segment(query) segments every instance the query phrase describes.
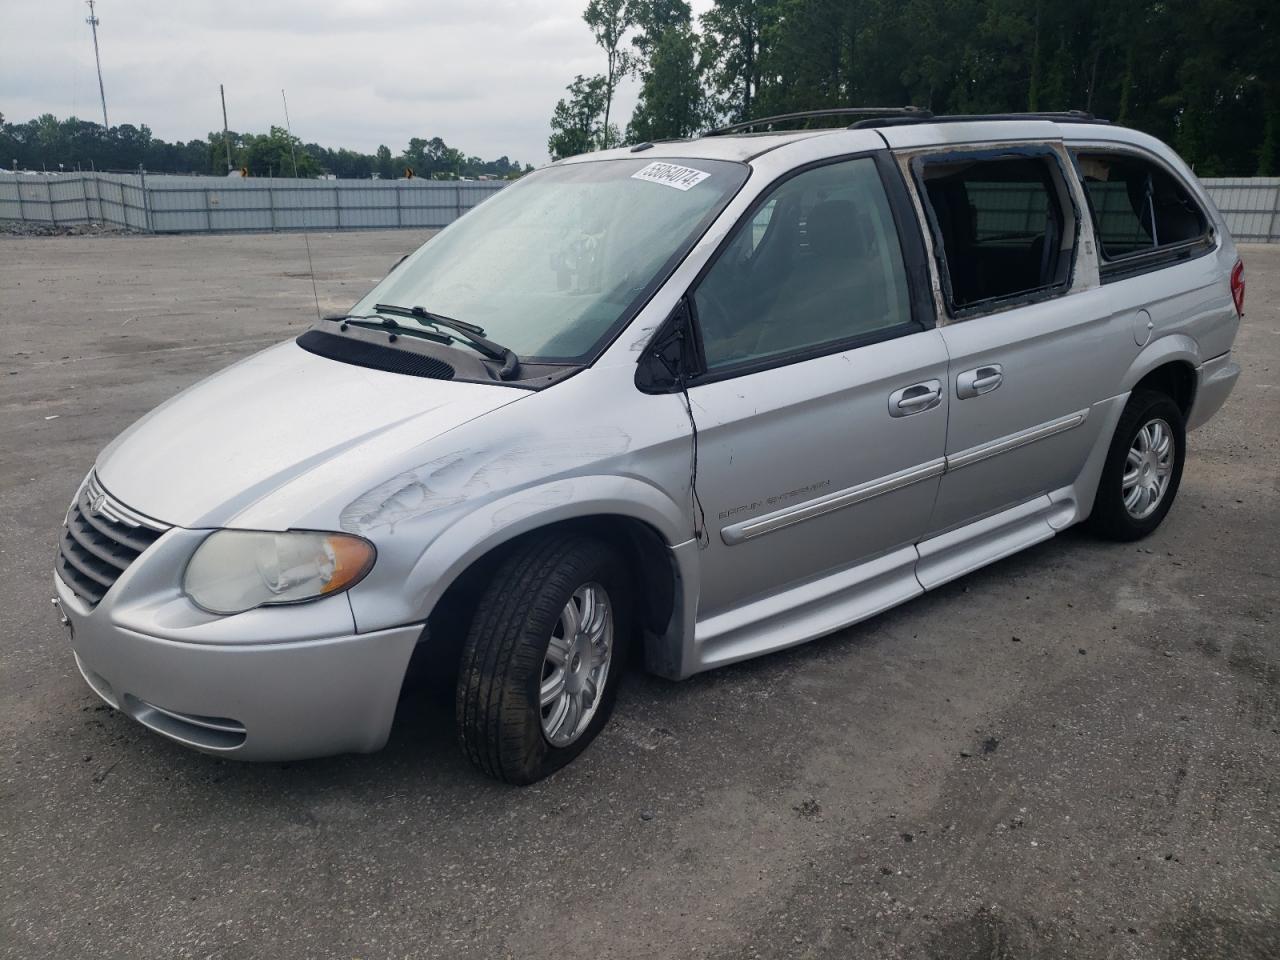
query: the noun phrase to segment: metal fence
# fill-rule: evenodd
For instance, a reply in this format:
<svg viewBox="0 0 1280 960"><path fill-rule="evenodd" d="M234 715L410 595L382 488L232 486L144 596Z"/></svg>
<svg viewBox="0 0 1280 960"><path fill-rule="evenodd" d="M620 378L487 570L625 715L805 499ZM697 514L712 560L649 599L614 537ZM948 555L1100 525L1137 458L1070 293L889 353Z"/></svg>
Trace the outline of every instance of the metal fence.
<svg viewBox="0 0 1280 960"><path fill-rule="evenodd" d="M1219 178L1201 180L1209 194L1223 215L1234 239L1239 242L1280 243L1280 177L1256 178Z"/></svg>
<svg viewBox="0 0 1280 960"><path fill-rule="evenodd" d="M228 178L92 173L26 175L0 174L0 220L21 220L56 225L72 225L99 222L153 233L238 232L305 229L338 230L408 227L443 227L505 185L502 181L356 180L312 180L277 178ZM1280 243L1280 178L1216 178L1201 181L1224 216L1236 241Z"/></svg>
<svg viewBox="0 0 1280 960"><path fill-rule="evenodd" d="M84 172L72 174L0 175L0 220L18 220L65 226L89 223L103 223L152 233L241 232L307 229L339 230L445 226L504 186L502 181L358 180L317 180L274 178L227 178Z"/></svg>
<svg viewBox="0 0 1280 960"><path fill-rule="evenodd" d="M50 175L29 176L19 175L0 176L0 219L16 220L57 225L70 225L98 222L141 230L147 229L146 199L140 175L98 173L94 174Z"/></svg>

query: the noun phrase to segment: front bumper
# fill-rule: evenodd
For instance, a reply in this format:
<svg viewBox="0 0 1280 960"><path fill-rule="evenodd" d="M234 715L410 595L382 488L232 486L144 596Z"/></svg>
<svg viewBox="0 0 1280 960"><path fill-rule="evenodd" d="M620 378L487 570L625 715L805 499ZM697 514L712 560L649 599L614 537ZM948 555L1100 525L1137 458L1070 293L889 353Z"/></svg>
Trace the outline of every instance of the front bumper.
<svg viewBox="0 0 1280 960"><path fill-rule="evenodd" d="M159 734L207 753L245 760L286 760L379 749L388 738L406 668L424 626L417 624L376 632L274 642L236 643L188 642L145 634L115 623L107 601L90 611L55 574L56 599L69 627L76 662L87 682L102 699Z"/></svg>

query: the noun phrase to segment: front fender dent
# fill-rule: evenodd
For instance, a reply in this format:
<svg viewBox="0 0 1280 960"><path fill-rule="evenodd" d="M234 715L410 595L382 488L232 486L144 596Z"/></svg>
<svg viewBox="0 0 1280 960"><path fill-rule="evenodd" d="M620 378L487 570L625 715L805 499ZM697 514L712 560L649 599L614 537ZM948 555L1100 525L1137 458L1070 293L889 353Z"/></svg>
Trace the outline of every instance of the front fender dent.
<svg viewBox="0 0 1280 960"><path fill-rule="evenodd" d="M619 516L641 521L656 530L669 547L692 538L686 509L654 485L632 477L588 475L550 481L521 489L476 506L439 531L422 552L403 581L393 590L362 591L358 587L350 593L356 622L362 632L400 623L417 621L426 617L456 578L487 553L515 537L559 522L595 516Z"/></svg>

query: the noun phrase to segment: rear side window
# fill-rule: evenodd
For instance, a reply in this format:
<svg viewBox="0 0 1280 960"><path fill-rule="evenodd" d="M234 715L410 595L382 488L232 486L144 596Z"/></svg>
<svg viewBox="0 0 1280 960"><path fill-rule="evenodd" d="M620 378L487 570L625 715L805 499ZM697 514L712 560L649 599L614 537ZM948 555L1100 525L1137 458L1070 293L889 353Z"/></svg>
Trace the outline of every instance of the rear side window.
<svg viewBox="0 0 1280 960"><path fill-rule="evenodd" d="M950 308L955 313L975 312L1011 299L1033 299L1065 290L1069 278L1076 225L1074 211L1063 203L1056 159L1048 153L1043 156L1006 156L975 158L960 154L916 159L915 172L930 211L930 220Z"/></svg>
<svg viewBox="0 0 1280 960"><path fill-rule="evenodd" d="M863 157L828 164L802 172L778 185L741 225L692 295L707 373L719 373L743 365L785 361L920 329L913 322L906 270L890 204L875 159Z"/></svg>
<svg viewBox="0 0 1280 960"><path fill-rule="evenodd" d="M1207 218L1184 185L1168 172L1153 163L1129 154L1098 152L1077 152L1076 160L1091 207L1097 236L1105 259L1114 261L1188 244L1205 238L1208 231Z"/></svg>

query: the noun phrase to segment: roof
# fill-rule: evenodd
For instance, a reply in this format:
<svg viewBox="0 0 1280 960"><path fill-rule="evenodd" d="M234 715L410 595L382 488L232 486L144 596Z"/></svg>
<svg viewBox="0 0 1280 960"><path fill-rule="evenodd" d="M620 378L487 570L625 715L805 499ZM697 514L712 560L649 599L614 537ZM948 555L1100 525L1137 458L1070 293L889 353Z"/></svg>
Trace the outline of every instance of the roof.
<svg viewBox="0 0 1280 960"><path fill-rule="evenodd" d="M892 150L986 142L1006 143L1027 140L1105 140L1155 146L1159 142L1135 130L1114 125L1078 111L1060 113L936 116L915 108L887 108L883 111L849 110L824 110L764 119L708 132L695 138L657 142L579 155L559 161L566 164L607 159L640 158L667 159L672 158L713 159L747 162L774 149L804 140L846 134L852 130L875 133ZM811 117L829 117L843 114L863 117L851 125L780 132L754 132L749 128ZM885 114L865 118L867 112Z"/></svg>
<svg viewBox="0 0 1280 960"><path fill-rule="evenodd" d="M655 142L649 146L625 147L576 155L558 162L564 164L608 159L639 158L689 158L712 159L745 162L760 154L789 143L839 132L835 129L817 129L778 133L710 137L702 136L696 138Z"/></svg>

